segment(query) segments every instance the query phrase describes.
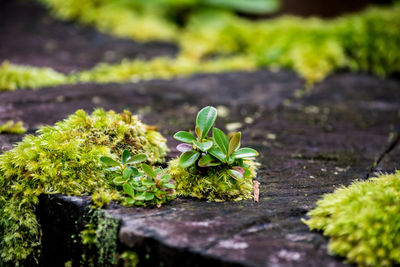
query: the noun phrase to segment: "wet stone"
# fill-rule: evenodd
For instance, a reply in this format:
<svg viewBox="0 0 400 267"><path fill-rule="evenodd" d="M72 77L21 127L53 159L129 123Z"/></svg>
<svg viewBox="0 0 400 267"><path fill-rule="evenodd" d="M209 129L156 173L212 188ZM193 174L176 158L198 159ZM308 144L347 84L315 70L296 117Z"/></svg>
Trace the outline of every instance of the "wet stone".
<svg viewBox="0 0 400 267"><path fill-rule="evenodd" d="M177 142L170 137L178 130L191 129L197 110L206 105L217 106L223 115L217 121L217 126L225 130L235 124L243 133L243 143L261 152L259 159L261 166L256 179L260 182L260 202L246 201L213 203L188 198L178 199L158 209L142 208L127 208L114 204L107 207L107 212L120 220L120 228L118 237L119 247L133 249L138 252L142 264L173 266L203 266L208 264L223 266L344 266L342 259L328 255L326 250L327 240L318 233L312 232L300 221L324 193L332 192L335 188L372 175L374 162L381 157L381 165L393 170L400 159L399 146L388 149L396 132L396 123L399 119L400 99L398 92L400 81L395 79L382 80L368 75L342 73L334 75L317 85L308 93L298 99L296 90L302 87L302 80L292 73L284 71L277 72L257 71L249 73L239 72L235 73L199 75L167 81L158 80L131 84L88 84L61 86L33 91L4 92L0 94L0 120L23 120L31 132L40 125L53 123L80 108L91 111L96 107L120 111L127 109L139 114L143 121L156 126L167 138L171 150L168 159L178 156L175 146ZM68 206L75 207L80 212L78 218L85 216L88 202L79 202L74 198L55 196L53 200L41 202L39 210L49 211L40 214L45 236L44 251L55 244L70 244L66 236L57 236L57 240L50 238L58 223L54 216L66 216L58 210ZM0 142L6 151L20 136L0 135ZM77 251L76 247L66 245L65 250L72 255ZM72 221L67 219L61 227L67 227ZM52 258L62 252L52 251ZM66 232L71 233L81 228L77 227ZM52 220L48 218L50 211L54 213ZM54 205L55 200L62 205Z"/></svg>

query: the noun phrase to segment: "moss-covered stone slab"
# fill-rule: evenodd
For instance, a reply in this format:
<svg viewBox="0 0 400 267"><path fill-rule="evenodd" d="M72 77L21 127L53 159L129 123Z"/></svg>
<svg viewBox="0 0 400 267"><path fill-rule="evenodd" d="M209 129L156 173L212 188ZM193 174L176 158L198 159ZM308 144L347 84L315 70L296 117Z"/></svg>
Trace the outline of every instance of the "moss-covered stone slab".
<svg viewBox="0 0 400 267"><path fill-rule="evenodd" d="M193 118L200 108L206 105L216 106L220 113L217 127L224 130L241 129L244 137L243 144L259 150L261 167L257 179L260 183L260 203L251 201L211 203L192 199L178 199L158 209L128 208L112 205L106 211L121 222L118 239L120 248L136 250L143 265L161 263L167 266L203 265L208 264L248 266L282 265L287 266L342 266L342 259L329 256L326 250L327 240L318 233L311 232L301 221L322 194L333 191L337 186L349 184L352 180L364 178L373 174L374 163L383 155L381 162L390 164L389 171L399 162L398 144L391 147L393 136L397 134L395 124L399 120L400 98L398 91L400 81L394 78L383 80L369 75L342 73L333 76L318 85L309 92L300 96L297 89L302 88L303 82L293 74L283 71L278 72L258 71L250 73L231 73L216 75L198 75L193 77L168 81L152 81L133 84L77 85L43 89L39 91L7 92L0 94L0 120L22 120L31 132L40 125L53 123L80 108L90 111L96 107L119 110L128 109L139 114L145 123L156 125L162 134L169 137L168 144L172 151L168 158L175 158L179 154L175 147L178 142L171 138L175 131L192 127ZM80 208L87 206L87 202L77 203L74 198L56 198L58 205L43 201L39 210L61 209L72 202ZM6 150L19 138L0 134L0 139ZM70 242L66 236L52 240L51 235L44 246L52 246ZM45 212L42 218L44 230L52 227L54 232L58 220L47 220Z"/></svg>

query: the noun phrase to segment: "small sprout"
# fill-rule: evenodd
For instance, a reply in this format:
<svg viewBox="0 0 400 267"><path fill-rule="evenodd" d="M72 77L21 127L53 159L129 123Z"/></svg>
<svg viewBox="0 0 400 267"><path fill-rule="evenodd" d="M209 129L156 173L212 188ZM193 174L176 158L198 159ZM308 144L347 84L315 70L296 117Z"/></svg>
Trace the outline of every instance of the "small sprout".
<svg viewBox="0 0 400 267"><path fill-rule="evenodd" d="M197 138L190 133L185 131L179 131L174 136L175 139L185 143L177 145L177 150L182 153L179 159L179 166L182 168L196 167L201 168L215 167L221 165L228 166L228 174L234 179L241 180L250 174L247 165L243 163L243 159L252 159L258 156L258 152L250 148L240 148L241 142L241 132L232 133L229 137L220 129L212 127L217 117L217 111L214 107L207 106L198 113L196 120L195 131ZM207 136L212 129L212 137Z"/></svg>

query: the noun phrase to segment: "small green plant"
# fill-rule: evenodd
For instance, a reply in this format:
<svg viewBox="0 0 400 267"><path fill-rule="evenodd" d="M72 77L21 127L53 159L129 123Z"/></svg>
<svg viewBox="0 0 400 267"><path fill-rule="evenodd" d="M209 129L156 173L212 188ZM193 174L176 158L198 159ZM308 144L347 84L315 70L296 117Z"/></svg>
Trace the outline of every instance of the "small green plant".
<svg viewBox="0 0 400 267"><path fill-rule="evenodd" d="M132 156L128 150L124 150L121 157L121 163L109 157L105 156L100 156L100 161L109 167L108 171L112 172L114 177L113 184L122 188L127 197L125 199L126 204L139 206L148 204L160 206L168 200L172 200L175 196L175 187L174 182L169 174L165 173L162 169L153 170L150 166L144 163L141 164L141 168L143 172L139 171L136 167L129 165L136 165L148 159L147 154L139 154Z"/></svg>
<svg viewBox="0 0 400 267"><path fill-rule="evenodd" d="M229 140L224 132L217 128L212 129L213 136L209 138L208 134L217 117L217 110L214 108L209 106L202 109L197 115L195 131L197 138L190 133L185 131L179 131L174 136L175 139L184 143L178 145L177 150L183 152L179 160L179 167L186 168L195 165L200 168L204 168L222 165L230 167L228 172L232 178L239 180L250 175L249 166L242 160L257 157L259 153L255 150L250 148L240 148L241 140L241 132L231 133Z"/></svg>
<svg viewBox="0 0 400 267"><path fill-rule="evenodd" d="M252 188L252 180L255 176L256 163L252 160L259 154L256 150L249 148L240 148L241 140L241 132L232 133L228 136L219 129L212 127L217 117L217 110L213 107L207 106L198 113L196 120L195 133L196 137L188 131L179 131L173 136L177 140L183 142L177 146L178 151L182 152L181 156L176 160L170 161L170 170L177 184L178 193L185 196L191 196L213 200L237 200L250 197ZM209 135L211 128L213 133L211 138Z"/></svg>

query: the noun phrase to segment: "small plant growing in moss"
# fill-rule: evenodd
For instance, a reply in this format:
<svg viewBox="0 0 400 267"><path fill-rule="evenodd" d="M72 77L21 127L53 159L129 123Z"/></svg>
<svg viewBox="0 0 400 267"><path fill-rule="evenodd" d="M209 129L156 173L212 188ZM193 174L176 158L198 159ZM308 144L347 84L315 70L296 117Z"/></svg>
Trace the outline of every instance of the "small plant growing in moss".
<svg viewBox="0 0 400 267"><path fill-rule="evenodd" d="M124 150L121 157L121 162L116 161L109 157L105 156L100 157L100 160L106 165L110 167L108 170L113 173L114 177L113 181L114 185L121 187L126 196L124 204L141 206L142 205L155 205L159 206L169 200L172 200L175 196L175 187L174 182L169 174L165 173L162 169L153 170L148 164L142 163L141 168L143 172L140 171L132 165L139 164L147 159L147 154L139 154L132 156L128 150Z"/></svg>
<svg viewBox="0 0 400 267"><path fill-rule="evenodd" d="M145 161L149 164L162 163L168 150L165 138L152 127L147 126L129 112L117 113L113 111L107 112L101 109L97 109L90 115L80 109L63 121L57 123L53 126L45 126L40 128L35 136L29 134L17 145L12 149L0 155L0 266L11 266L22 265L26 262L34 263L40 255L41 228L35 214L39 194L52 194L59 193L78 196L83 195L91 195L94 202L103 205L111 200L122 202L126 199L113 184L111 174L104 172L104 167L99 161L99 157L103 155L112 158L120 157L126 148L133 155L146 153L148 157Z"/></svg>
<svg viewBox="0 0 400 267"><path fill-rule="evenodd" d="M212 138L208 135L217 117L217 110L213 107L208 106L202 109L198 114L196 120L195 133L196 137L189 132L183 131L178 132L173 136L177 140L184 143L177 145L177 149L182 152L181 156L177 159L170 161L169 165L171 173L177 184L177 191L179 195L206 198L210 200L237 200L250 198L252 190L252 180L256 174L256 164L253 159L259 154L256 150L249 148L240 148L241 140L241 132L232 133L229 138L219 128L212 128Z"/></svg>
<svg viewBox="0 0 400 267"><path fill-rule="evenodd" d="M325 235L330 237L328 248L329 252L346 258L349 262L358 264L360 266L391 266L400 264L400 170L393 174L384 174L366 181L356 182L347 187L342 187L329 194L324 195L322 199L317 202L317 207L308 213L309 219L302 221L312 230L320 230Z"/></svg>

